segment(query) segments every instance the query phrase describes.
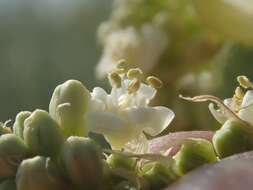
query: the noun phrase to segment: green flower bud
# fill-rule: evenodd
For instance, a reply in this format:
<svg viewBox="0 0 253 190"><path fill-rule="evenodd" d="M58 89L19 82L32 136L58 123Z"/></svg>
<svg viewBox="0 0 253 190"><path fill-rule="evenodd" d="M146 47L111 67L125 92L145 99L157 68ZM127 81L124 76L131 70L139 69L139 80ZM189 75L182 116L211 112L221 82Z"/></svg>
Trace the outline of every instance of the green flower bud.
<svg viewBox="0 0 253 190"><path fill-rule="evenodd" d="M31 112L27 111L23 111L21 112L18 114L17 114L14 125L13 126L13 133L17 135L18 136L23 139L24 123L25 119L29 117L31 114Z"/></svg>
<svg viewBox="0 0 253 190"><path fill-rule="evenodd" d="M83 136L87 134L85 127L84 115L87 110L90 93L82 83L78 81L74 80L70 80L56 87L52 96L49 107L49 112L52 117L56 120L63 129L65 136Z"/></svg>
<svg viewBox="0 0 253 190"><path fill-rule="evenodd" d="M3 181L0 183L0 190L16 190L16 186L15 181L14 179L7 179Z"/></svg>
<svg viewBox="0 0 253 190"><path fill-rule="evenodd" d="M13 134L5 134L1 136L0 137L0 179L6 177L10 177L15 176L17 168L19 164L22 160L28 156L28 150L21 138L20 138Z"/></svg>
<svg viewBox="0 0 253 190"><path fill-rule="evenodd" d="M67 174L69 178L77 187L85 189L96 189L100 185L102 178L103 172L102 153L99 146L92 140L88 138L82 137L69 137L66 141L62 149L61 156L61 161Z"/></svg>
<svg viewBox="0 0 253 190"><path fill-rule="evenodd" d="M150 186L150 188L155 190L165 188L166 186L176 180L176 176L174 172L171 168L171 167L162 163L158 162L152 162L145 164L142 168L141 175L147 180Z"/></svg>
<svg viewBox="0 0 253 190"><path fill-rule="evenodd" d="M135 170L136 163L136 159L132 158L130 158L120 155L116 154L112 154L106 159L108 160L106 160L109 166L113 169L118 168L122 168L130 170Z"/></svg>
<svg viewBox="0 0 253 190"><path fill-rule="evenodd" d="M238 121L232 120L227 120L223 125L214 135L213 138L213 143L215 150L220 158L222 158L238 153L245 152L251 150L253 150L253 139L252 135L247 132L243 126L244 124Z"/></svg>
<svg viewBox="0 0 253 190"><path fill-rule="evenodd" d="M68 189L68 185L62 180L60 180L60 177L55 177L54 173L57 173L57 171L52 171L53 166L49 168L50 165L52 165L52 161L48 158L43 157L39 156L36 156L36 157L29 159L23 161L20 165L17 172L16 179L17 189L20 190L66 190ZM51 173L53 172L54 174Z"/></svg>
<svg viewBox="0 0 253 190"><path fill-rule="evenodd" d="M213 162L217 161L217 158L211 142L208 141L204 139L191 138L186 140L185 141L182 145L180 150L174 157L175 161L174 168L177 175L181 176L188 172L189 171L194 169L204 164Z"/></svg>
<svg viewBox="0 0 253 190"><path fill-rule="evenodd" d="M45 111L41 110L36 110L25 120L24 125L24 141L33 154L37 154L45 156L54 156L58 154L63 143L64 139L61 129L58 125L56 121L52 119L50 115Z"/></svg>

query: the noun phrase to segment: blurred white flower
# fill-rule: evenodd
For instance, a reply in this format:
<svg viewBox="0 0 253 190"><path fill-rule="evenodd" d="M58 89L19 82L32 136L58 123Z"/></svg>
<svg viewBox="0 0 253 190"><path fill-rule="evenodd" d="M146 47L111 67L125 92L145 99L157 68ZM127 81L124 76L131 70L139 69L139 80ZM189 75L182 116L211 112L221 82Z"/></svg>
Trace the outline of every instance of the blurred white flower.
<svg viewBox="0 0 253 190"><path fill-rule="evenodd" d="M109 34L105 42L104 50L101 58L98 64L96 69L96 73L99 78L105 77L107 73L113 70L116 66L116 62L121 59L125 59L129 63L131 67L140 67L145 72L149 71L154 65L158 63L160 57L165 50L168 43L168 40L166 34L154 26L146 24L142 26L140 30L135 29L134 27L130 27L112 32L113 33Z"/></svg>
<svg viewBox="0 0 253 190"><path fill-rule="evenodd" d="M235 97L226 99L224 100L224 104L231 110L236 114L240 117L239 118L243 120L248 122L253 125L253 90L248 90L245 94L242 99L239 99ZM220 109L216 110L214 107L214 104L210 103L212 104L209 104L209 109L212 114L216 120L222 124L224 123L231 117L227 112Z"/></svg>
<svg viewBox="0 0 253 190"><path fill-rule="evenodd" d="M237 87L235 91L234 97L226 99L223 101L226 106L235 114L241 119L253 125L253 90L247 90L245 94L244 93L241 88L242 87ZM209 109L212 114L216 120L223 124L224 123L232 116L227 111L221 108L217 110L215 109L213 104L209 104ZM253 85L246 76L238 76L238 81L243 88L252 88Z"/></svg>
<svg viewBox="0 0 253 190"><path fill-rule="evenodd" d="M174 113L170 109L161 106L153 107L149 106L150 101L155 97L156 89L143 83L139 80L135 79L130 80L125 76L118 78L118 84L113 86L110 95L103 89L99 87L94 88L91 94L90 104L88 113L86 113L86 127L92 132L103 134L114 150L115 149L126 148L126 144L136 143L139 145L134 149L147 149L147 140L143 132L153 136L155 136L162 132L171 122L174 117Z"/></svg>

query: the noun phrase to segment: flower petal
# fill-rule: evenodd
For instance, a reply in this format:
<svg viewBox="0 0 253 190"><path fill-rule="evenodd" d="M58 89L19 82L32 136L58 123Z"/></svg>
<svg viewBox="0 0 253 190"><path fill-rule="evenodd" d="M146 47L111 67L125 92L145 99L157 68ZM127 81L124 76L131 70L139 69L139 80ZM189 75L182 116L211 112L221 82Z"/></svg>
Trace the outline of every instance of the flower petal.
<svg viewBox="0 0 253 190"><path fill-rule="evenodd" d="M227 118L226 114L222 113L220 110L216 110L214 107L214 104L212 103L210 103L209 106L208 105L210 111L213 116L219 123L223 124L228 120L228 116Z"/></svg>
<svg viewBox="0 0 253 190"><path fill-rule="evenodd" d="M85 114L86 123L86 127L87 127L89 131L102 134L107 134L116 135L122 133L123 130L123 133L126 126L126 122L122 119L116 115L112 113L108 112L89 112Z"/></svg>
<svg viewBox="0 0 253 190"><path fill-rule="evenodd" d="M243 99L242 106L241 104L241 109L238 114L240 118L252 124L253 124L253 92L252 90L248 90L250 91L247 91Z"/></svg>
<svg viewBox="0 0 253 190"><path fill-rule="evenodd" d="M98 99L104 102L106 102L107 97L107 93L106 92L103 88L99 87L95 87L92 92L91 95L93 99Z"/></svg>
<svg viewBox="0 0 253 190"><path fill-rule="evenodd" d="M139 90L138 89L137 97L139 101L142 101L143 97L146 101L146 103L147 105L150 101L151 100L155 97L157 90L152 87L142 83Z"/></svg>
<svg viewBox="0 0 253 190"><path fill-rule="evenodd" d="M242 102L241 106L242 108L247 107L248 107L248 106L253 104L253 90L248 90L245 95Z"/></svg>
<svg viewBox="0 0 253 190"><path fill-rule="evenodd" d="M173 111L165 107L136 107L125 110L124 114L131 124L132 123L144 127L144 131L150 135L155 136L162 132L171 122L173 119L175 115Z"/></svg>
<svg viewBox="0 0 253 190"><path fill-rule="evenodd" d="M120 149L127 143L133 139L135 139L142 132L138 129L128 125L128 123L123 119L119 117L115 114L108 112L91 112L86 114L86 125L89 131L101 134L103 134L113 149Z"/></svg>

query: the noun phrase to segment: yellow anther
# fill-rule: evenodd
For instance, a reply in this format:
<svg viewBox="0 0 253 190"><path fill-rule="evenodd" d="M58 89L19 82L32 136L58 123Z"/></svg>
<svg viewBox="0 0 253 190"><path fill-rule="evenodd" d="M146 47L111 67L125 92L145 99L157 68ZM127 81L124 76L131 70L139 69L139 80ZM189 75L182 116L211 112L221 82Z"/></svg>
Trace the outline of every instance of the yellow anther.
<svg viewBox="0 0 253 190"><path fill-rule="evenodd" d="M240 87L237 87L235 90L235 97L238 99L242 99L244 97L244 93Z"/></svg>
<svg viewBox="0 0 253 190"><path fill-rule="evenodd" d="M141 84L139 80L137 79L133 79L135 80L131 81L128 87L128 93L131 94L137 92L139 89Z"/></svg>
<svg viewBox="0 0 253 190"><path fill-rule="evenodd" d="M239 83L241 87L246 88L253 88L253 85L250 81L246 76L239 76L238 75L237 80Z"/></svg>
<svg viewBox="0 0 253 190"><path fill-rule="evenodd" d="M118 74L121 75L126 73L126 70L125 69L121 69L117 68L113 70L113 72Z"/></svg>
<svg viewBox="0 0 253 190"><path fill-rule="evenodd" d="M130 69L127 73L127 77L131 80L137 78L135 79L139 79L143 74L142 70L139 68L132 68L134 69Z"/></svg>
<svg viewBox="0 0 253 190"><path fill-rule="evenodd" d="M110 83L112 87L119 88L121 87L121 77L116 72L112 72L108 74L108 78Z"/></svg>
<svg viewBox="0 0 253 190"><path fill-rule="evenodd" d="M162 87L163 86L163 82L158 78L154 76L148 76L146 80L148 84L154 88L158 89Z"/></svg>
<svg viewBox="0 0 253 190"><path fill-rule="evenodd" d="M119 60L117 64L117 69L124 69L126 71L129 67L126 61L127 60L121 59L123 60Z"/></svg>

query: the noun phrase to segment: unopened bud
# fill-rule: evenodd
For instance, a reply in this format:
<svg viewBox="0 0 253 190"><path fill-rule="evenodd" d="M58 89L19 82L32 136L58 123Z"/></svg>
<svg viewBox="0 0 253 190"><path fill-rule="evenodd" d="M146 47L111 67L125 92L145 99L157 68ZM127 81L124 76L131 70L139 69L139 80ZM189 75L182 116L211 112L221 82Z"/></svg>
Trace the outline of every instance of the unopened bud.
<svg viewBox="0 0 253 190"><path fill-rule="evenodd" d="M174 168L177 174L177 175L181 176L190 171L204 164L213 162L217 161L217 159L212 143L207 140L203 139L192 138L185 140L186 141L182 144L181 148L178 153L174 156L175 162Z"/></svg>
<svg viewBox="0 0 253 190"><path fill-rule="evenodd" d="M18 165L20 164L22 160L28 156L28 150L21 138L13 134L5 134L0 137L0 179L6 177L11 177L15 176Z"/></svg>
<svg viewBox="0 0 253 190"><path fill-rule="evenodd" d="M51 117L46 111L40 110L36 110L25 120L24 125L24 141L25 143L33 154L36 154L46 156L56 156L60 150L61 146L63 143L64 139L63 134L61 129L55 120L51 118Z"/></svg>
<svg viewBox="0 0 253 190"><path fill-rule="evenodd" d="M169 166L159 162L149 162L151 163L146 163L142 168L141 172L141 176L145 178L148 182L150 184L150 188L153 189L162 189L164 188L173 182L177 178L175 173L173 171Z"/></svg>
<svg viewBox="0 0 253 190"><path fill-rule="evenodd" d="M64 83L56 87L52 96L49 107L49 112L51 116L55 119L63 130L65 136L69 136L73 135L78 136L83 136L88 134L85 128L84 114L85 114L88 108L88 104L90 95L89 91L86 88L82 83L76 80L69 80Z"/></svg>
<svg viewBox="0 0 253 190"><path fill-rule="evenodd" d="M214 135L212 141L213 141L213 145L219 157L222 158L236 154L252 150L253 148L253 138L251 134L246 130L245 131L244 123L238 121L232 120L227 120L223 125Z"/></svg>
<svg viewBox="0 0 253 190"><path fill-rule="evenodd" d="M154 88L155 88L157 89L162 88L163 84L163 83L159 78L152 76L148 76L146 80L148 84Z"/></svg>
<svg viewBox="0 0 253 190"><path fill-rule="evenodd" d="M59 177L59 178L54 175L58 171L52 171L52 170L48 168L48 166L53 164L51 159L39 156L36 156L36 157L29 159L23 161L20 165L17 172L16 179L17 189L20 190L35 190L33 189L40 190L67 190L68 188L66 183ZM53 172L54 174L51 173Z"/></svg>
<svg viewBox="0 0 253 190"><path fill-rule="evenodd" d="M102 180L103 171L102 154L100 147L92 140L88 138L82 137L69 137L66 141L62 149L60 157L61 161L69 179L73 182L74 186L75 185L81 189L96 189L99 185Z"/></svg>
<svg viewBox="0 0 253 190"><path fill-rule="evenodd" d="M135 79L132 81L131 81L128 87L128 93L131 94L132 94L138 91L139 89L141 84L139 80Z"/></svg>
<svg viewBox="0 0 253 190"><path fill-rule="evenodd" d="M28 118L31 114L31 112L27 111L23 111L19 113L18 113L16 117L15 122L13 126L13 130L14 134L15 134L21 138L23 139L23 138L24 122L26 118Z"/></svg>
<svg viewBox="0 0 253 190"><path fill-rule="evenodd" d="M130 158L120 155L115 154L111 154L107 159L108 160L106 160L109 165L112 169L121 168L127 169L128 170L132 170L134 171L136 164L136 160L132 158Z"/></svg>

